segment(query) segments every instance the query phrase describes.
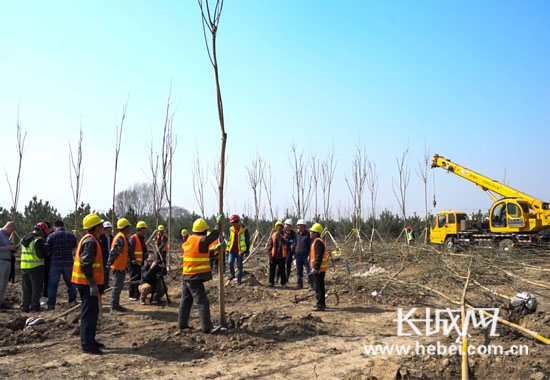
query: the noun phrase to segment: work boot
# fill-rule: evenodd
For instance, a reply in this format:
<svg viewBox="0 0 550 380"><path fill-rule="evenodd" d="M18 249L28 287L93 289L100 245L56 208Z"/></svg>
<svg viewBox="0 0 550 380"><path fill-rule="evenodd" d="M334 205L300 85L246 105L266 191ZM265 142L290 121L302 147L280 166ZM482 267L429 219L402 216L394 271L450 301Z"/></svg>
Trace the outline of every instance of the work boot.
<svg viewBox="0 0 550 380"><path fill-rule="evenodd" d="M140 298L140 305L146 305L146 300L144 298Z"/></svg>
<svg viewBox="0 0 550 380"><path fill-rule="evenodd" d="M130 310L124 307L119 305L120 306L115 306L111 307L110 313L113 314L122 313L130 311Z"/></svg>
<svg viewBox="0 0 550 380"><path fill-rule="evenodd" d="M96 340L94 342L97 347L101 349L101 348L105 348L105 344L102 343Z"/></svg>
<svg viewBox="0 0 550 380"><path fill-rule="evenodd" d="M299 284L297 284L294 289L297 290L303 289L303 285Z"/></svg>
<svg viewBox="0 0 550 380"><path fill-rule="evenodd" d="M83 345L82 350L82 352L94 355L103 355L103 351L99 348L95 346L89 347L84 347Z"/></svg>
<svg viewBox="0 0 550 380"><path fill-rule="evenodd" d="M215 334L221 330L222 328L222 326L217 325L215 326L214 326L207 331L203 331L204 333L211 334Z"/></svg>
<svg viewBox="0 0 550 380"><path fill-rule="evenodd" d="M324 306L316 305L310 310L315 311L325 311L326 307Z"/></svg>

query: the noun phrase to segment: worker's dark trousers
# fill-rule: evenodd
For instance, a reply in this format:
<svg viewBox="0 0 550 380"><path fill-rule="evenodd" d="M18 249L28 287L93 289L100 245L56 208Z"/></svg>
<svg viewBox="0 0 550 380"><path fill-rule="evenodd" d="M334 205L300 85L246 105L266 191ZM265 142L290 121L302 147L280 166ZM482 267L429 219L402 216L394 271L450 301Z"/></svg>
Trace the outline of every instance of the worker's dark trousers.
<svg viewBox="0 0 550 380"><path fill-rule="evenodd" d="M131 282L129 286L129 297L138 299L140 297L139 288L138 290L139 284L140 279L141 281L141 265L137 264L131 264L130 273L129 271L130 275Z"/></svg>
<svg viewBox="0 0 550 380"><path fill-rule="evenodd" d="M35 268L22 270L22 310L28 310L30 306L30 311L40 311L40 298L43 292L44 274L44 266L40 266Z"/></svg>
<svg viewBox="0 0 550 380"><path fill-rule="evenodd" d="M80 329L81 344L82 348L91 348L96 346L96 331L99 312L99 304L98 297L90 295L90 286L78 286L82 302L82 309Z"/></svg>
<svg viewBox="0 0 550 380"><path fill-rule="evenodd" d="M294 255L291 253L290 252L288 256L286 259L286 277L285 277L287 281L290 279L290 275L292 267Z"/></svg>
<svg viewBox="0 0 550 380"><path fill-rule="evenodd" d="M277 275L281 280L281 285L286 285L285 268L286 258L271 258L270 260L269 273L269 283L272 285L276 284L275 283L275 275L277 271Z"/></svg>
<svg viewBox="0 0 550 380"><path fill-rule="evenodd" d="M202 280L192 280L190 281L182 280L182 295L179 306L178 317L178 328L182 329L187 327L192 306L194 300L197 305L201 322L201 330L204 332L209 332L213 327L210 315L210 303Z"/></svg>
<svg viewBox="0 0 550 380"><path fill-rule="evenodd" d="M47 298L48 297L49 279L51 263L51 256L46 256L44 260L45 265L44 267L45 273L44 271L44 276L43 289L42 296Z"/></svg>
<svg viewBox="0 0 550 380"><path fill-rule="evenodd" d="M125 270L111 270L113 274L113 290L111 296L110 306L116 308L120 306L120 295L124 285L125 274L126 274Z"/></svg>
<svg viewBox="0 0 550 380"><path fill-rule="evenodd" d="M303 287L303 273L305 269L307 277L308 283L310 288L313 288L312 275L310 271L310 267L307 253L297 253L296 256L296 265L297 283L298 287Z"/></svg>
<svg viewBox="0 0 550 380"><path fill-rule="evenodd" d="M317 303L316 306L322 307L326 307L325 298L325 272L322 272L318 274L313 274L313 280L315 291Z"/></svg>

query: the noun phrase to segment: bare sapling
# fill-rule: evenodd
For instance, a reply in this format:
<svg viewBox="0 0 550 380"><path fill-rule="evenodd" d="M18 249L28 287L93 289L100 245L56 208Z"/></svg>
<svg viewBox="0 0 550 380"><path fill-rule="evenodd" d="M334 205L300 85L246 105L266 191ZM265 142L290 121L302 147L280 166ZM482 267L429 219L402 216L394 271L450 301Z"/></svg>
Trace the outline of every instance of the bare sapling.
<svg viewBox="0 0 550 380"><path fill-rule="evenodd" d="M321 170L320 177L321 189L323 201L323 209L325 225L325 229L328 228L328 223L330 216L330 201L332 185L334 177L335 170L337 165L337 161L335 161L335 154L334 147L332 147L324 161L321 164Z"/></svg>
<svg viewBox="0 0 550 380"><path fill-rule="evenodd" d="M160 158L158 154L154 152L153 145L153 137L151 137L150 151L149 158L149 165L151 177L150 179L151 181L153 204L153 213L155 217L155 221L157 226L159 225L161 217L160 213L164 202L164 193L163 182L160 177L159 166Z"/></svg>
<svg viewBox="0 0 550 380"><path fill-rule="evenodd" d="M401 157L396 157L396 161L398 174L398 179L392 178L392 188L400 209L403 220L403 229L401 235L405 231L406 225L406 201L407 191L410 179L410 170L407 165L407 157L409 148L407 147L402 154ZM407 245L409 244L409 241L406 237Z"/></svg>
<svg viewBox="0 0 550 380"><path fill-rule="evenodd" d="M265 162L262 158L259 153L256 153L256 156L252 158L250 166L246 166L247 172L247 179L253 194L254 208L255 225L255 230L251 245L253 246L259 232L259 220L260 212L262 201L262 183L264 174L265 166Z"/></svg>
<svg viewBox="0 0 550 380"><path fill-rule="evenodd" d="M82 143L83 139L82 120L80 126L78 145L76 152L76 160L69 140L69 166L70 164L69 171L70 175L71 187L73 197L74 205L74 229L77 230L78 228L78 218L77 211L81 196L83 181L82 158Z"/></svg>
<svg viewBox="0 0 550 380"><path fill-rule="evenodd" d="M116 195L116 183L117 179L118 163L121 146L122 136L123 127L126 116L126 112L129 100L129 96L126 102L122 108L122 115L120 123L116 125L116 133L115 150L114 173L113 181L112 204L112 224L115 225L116 217L115 199Z"/></svg>
<svg viewBox="0 0 550 380"><path fill-rule="evenodd" d="M366 183L369 190L371 207L371 213L370 217L372 222L372 227L369 242L369 250L372 256L374 252L373 244L375 233L377 233L375 224L376 220L376 205L378 186L378 175L376 167L376 163L374 161L368 160L366 165L368 166L367 171Z"/></svg>
<svg viewBox="0 0 550 380"><path fill-rule="evenodd" d="M177 142L173 134L173 120L175 111L171 111L171 84L167 101L165 117L163 129L163 134L161 156L162 182L163 182L164 197L168 205L168 218L167 222L168 230L168 247L172 247L172 177L173 156L175 151ZM169 270L170 266L170 254L168 254L166 259L167 261L166 265Z"/></svg>
<svg viewBox="0 0 550 380"><path fill-rule="evenodd" d="M273 186L272 171L270 163L266 163L264 175L262 177L262 181L265 192L271 218L271 222L275 220L273 205L273 200L272 196L273 190Z"/></svg>
<svg viewBox="0 0 550 380"><path fill-rule="evenodd" d="M309 209L313 192L311 184L312 180L309 168L304 157L303 151L298 153L296 144L292 143L291 148L293 155L290 161L293 172L293 179L294 185L292 198L294 202L295 210L297 217L306 218L308 209Z"/></svg>
<svg viewBox="0 0 550 380"><path fill-rule="evenodd" d="M18 107L16 123L16 129L17 147L18 159L17 174L15 184L13 188L12 188L6 169L5 170L6 179L9 187L12 203L11 212L11 216L12 220L16 220L17 209L20 193L20 184L23 155L24 155L25 142L27 134L26 131L23 135L19 115L19 105Z"/></svg>
<svg viewBox="0 0 550 380"><path fill-rule="evenodd" d="M361 232L363 199L367 174L367 154L365 150L359 146L358 146L352 161L351 178L346 175L345 180L352 199L353 212L352 219L353 229L347 238L354 238L355 240L353 252L356 253L357 245L363 253L363 247L361 239Z"/></svg>
<svg viewBox="0 0 550 380"><path fill-rule="evenodd" d="M418 163L417 174L420 179L424 185L424 192L425 214L425 228L423 232L424 240L424 245L426 245L428 240L429 223L428 212L428 186L429 172L431 164L431 159L429 150L424 143L424 148L423 159Z"/></svg>
<svg viewBox="0 0 550 380"><path fill-rule="evenodd" d="M198 148L196 145L195 158L194 163L192 168L193 188L194 193L200 213L202 218L205 218L205 188L207 181L207 177L206 173L208 169L208 165L204 169L204 165L201 161L201 157L199 155Z"/></svg>
<svg viewBox="0 0 550 380"><path fill-rule="evenodd" d="M219 163L220 167L218 185L218 215L223 216L224 206L225 162L226 164L225 156L227 137L225 126L222 96L220 87L219 72L216 45L218 28L222 10L223 10L223 0L216 0L213 10L208 0L198 0L199 7L201 11L203 31L205 43L210 61L214 70L216 91L216 96L221 137L220 158ZM220 323L222 326L226 326L225 309L225 298L223 272L223 253L221 249L219 251L219 301ZM218 218L218 230L220 233L220 242L223 237L222 219ZM207 28L210 35L210 43L207 35Z"/></svg>

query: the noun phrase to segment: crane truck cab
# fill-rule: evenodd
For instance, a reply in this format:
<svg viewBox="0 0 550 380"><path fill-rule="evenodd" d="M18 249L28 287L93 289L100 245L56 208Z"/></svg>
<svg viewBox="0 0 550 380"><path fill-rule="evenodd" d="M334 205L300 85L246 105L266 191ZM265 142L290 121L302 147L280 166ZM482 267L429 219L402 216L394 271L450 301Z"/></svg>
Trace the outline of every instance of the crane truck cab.
<svg viewBox="0 0 550 380"><path fill-rule="evenodd" d="M457 240L458 233L466 228L464 223L461 221L467 221L468 218L466 213L461 211L452 211L444 211L437 214L434 219L430 231L430 242L440 246L447 251L453 251Z"/></svg>

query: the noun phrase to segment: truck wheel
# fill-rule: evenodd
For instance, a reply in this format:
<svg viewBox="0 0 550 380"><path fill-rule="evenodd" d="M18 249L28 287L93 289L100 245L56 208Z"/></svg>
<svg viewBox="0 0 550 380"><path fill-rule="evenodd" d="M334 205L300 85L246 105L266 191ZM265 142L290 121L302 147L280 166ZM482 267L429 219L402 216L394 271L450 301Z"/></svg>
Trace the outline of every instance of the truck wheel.
<svg viewBox="0 0 550 380"><path fill-rule="evenodd" d="M454 253L457 251L455 240L453 237L447 237L444 242L443 247L443 249L445 252Z"/></svg>
<svg viewBox="0 0 550 380"><path fill-rule="evenodd" d="M499 251L508 253L509 252L513 251L515 244L513 240L509 239L502 239L504 240L500 241L498 247Z"/></svg>

